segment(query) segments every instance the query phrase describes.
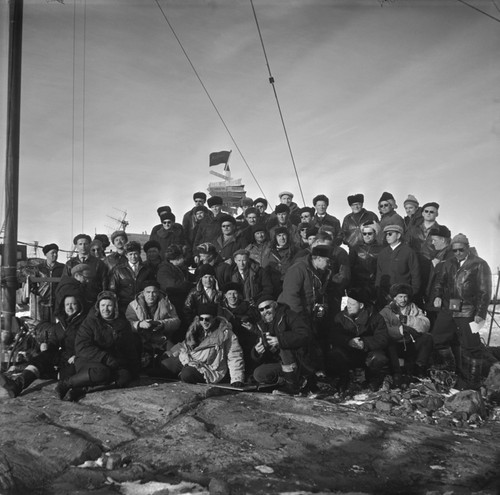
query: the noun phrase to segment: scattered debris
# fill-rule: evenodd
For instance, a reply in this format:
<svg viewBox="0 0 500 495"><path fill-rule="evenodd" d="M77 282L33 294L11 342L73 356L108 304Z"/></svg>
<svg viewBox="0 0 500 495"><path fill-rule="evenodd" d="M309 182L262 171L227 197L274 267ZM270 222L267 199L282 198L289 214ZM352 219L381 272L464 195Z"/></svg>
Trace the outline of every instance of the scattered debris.
<svg viewBox="0 0 500 495"><path fill-rule="evenodd" d="M264 474L270 474L274 473L274 471L271 467L264 465L258 465L260 466L255 466L255 469L260 472Z"/></svg>

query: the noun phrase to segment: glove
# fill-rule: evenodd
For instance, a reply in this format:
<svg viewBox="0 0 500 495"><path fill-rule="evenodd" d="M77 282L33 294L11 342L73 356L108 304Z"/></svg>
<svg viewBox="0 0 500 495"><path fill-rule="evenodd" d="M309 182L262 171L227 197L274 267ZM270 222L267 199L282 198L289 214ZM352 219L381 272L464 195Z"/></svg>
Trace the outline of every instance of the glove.
<svg viewBox="0 0 500 495"><path fill-rule="evenodd" d="M236 382L231 383L231 386L236 388L240 388L244 387L244 383L240 381L236 381Z"/></svg>
<svg viewBox="0 0 500 495"><path fill-rule="evenodd" d="M104 359L104 364L110 368L112 369L116 369L119 368L119 364L118 360L111 355L108 354Z"/></svg>

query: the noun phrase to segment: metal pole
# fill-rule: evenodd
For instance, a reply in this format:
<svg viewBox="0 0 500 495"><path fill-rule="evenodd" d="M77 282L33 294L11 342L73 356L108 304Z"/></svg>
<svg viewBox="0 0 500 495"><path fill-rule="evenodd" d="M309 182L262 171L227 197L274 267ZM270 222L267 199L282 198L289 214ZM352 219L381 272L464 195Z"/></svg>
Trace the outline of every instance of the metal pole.
<svg viewBox="0 0 500 495"><path fill-rule="evenodd" d="M489 332L488 336L487 345L488 347L490 344L491 336L493 324L495 322L495 313L497 302L500 283L500 270L497 266L497 281L495 293L493 301L493 308L491 312L491 318Z"/></svg>
<svg viewBox="0 0 500 495"><path fill-rule="evenodd" d="M22 35L23 17L23 0L10 0L9 7L9 19L10 23L9 38L9 53L7 119L6 164L5 177L5 219L4 254L2 260L2 268L4 280L4 297L2 303L3 318L4 322L3 328L9 335L12 331L16 305L16 291L18 287L17 276L17 249L18 215L19 175L20 123L21 97Z"/></svg>

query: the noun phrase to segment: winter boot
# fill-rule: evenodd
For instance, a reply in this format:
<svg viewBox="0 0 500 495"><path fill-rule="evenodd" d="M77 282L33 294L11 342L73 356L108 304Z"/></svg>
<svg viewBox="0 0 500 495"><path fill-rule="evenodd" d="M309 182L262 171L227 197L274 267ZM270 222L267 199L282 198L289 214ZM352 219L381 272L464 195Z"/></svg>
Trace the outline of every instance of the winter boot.
<svg viewBox="0 0 500 495"><path fill-rule="evenodd" d="M6 390L10 398L15 398L34 381L39 377L30 369L26 368L19 376L13 379L0 372L0 386Z"/></svg>
<svg viewBox="0 0 500 495"><path fill-rule="evenodd" d="M84 371L76 374L68 378L59 381L55 389L60 399L63 400L67 397L67 399L71 401L75 401L82 397L85 393L83 389L91 384L88 371ZM77 397L76 399L73 397ZM81 389L83 390L76 390Z"/></svg>
<svg viewBox="0 0 500 495"><path fill-rule="evenodd" d="M298 371L297 366L294 362L293 364L287 365L282 364L282 384L277 391L289 395L296 395L300 394L299 374Z"/></svg>

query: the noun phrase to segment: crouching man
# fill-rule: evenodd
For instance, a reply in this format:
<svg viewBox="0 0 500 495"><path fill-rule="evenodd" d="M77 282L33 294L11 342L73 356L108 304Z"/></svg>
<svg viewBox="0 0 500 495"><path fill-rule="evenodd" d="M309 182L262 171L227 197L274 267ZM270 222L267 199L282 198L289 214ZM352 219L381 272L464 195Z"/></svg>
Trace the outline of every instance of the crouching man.
<svg viewBox="0 0 500 495"><path fill-rule="evenodd" d="M217 316L218 306L212 303L203 303L198 306L197 315L189 327L184 341L176 345L167 353L168 357L162 360L159 374L168 378L178 378L185 383L206 383L211 384L220 382L229 373L231 385L238 387L243 386L244 376L244 363L242 350L237 338L231 329L231 325L225 318Z"/></svg>
<svg viewBox="0 0 500 495"><path fill-rule="evenodd" d="M405 367L411 375L421 377L426 375L433 346L432 336L428 333L430 326L429 320L421 308L412 302L413 290L408 284L393 284L390 289L391 302L385 307L380 312L386 323L391 342L390 349L391 364L393 369L395 386L400 378L402 371L400 364L400 359L405 360Z"/></svg>
<svg viewBox="0 0 500 495"><path fill-rule="evenodd" d="M379 390L387 371L389 362L387 352L389 340L387 328L384 320L380 314L374 310L372 299L368 290L351 288L347 290L347 307L335 317L333 331L330 337L332 345L329 360L329 371L339 376L339 388L345 391L349 382L349 369L364 368L371 390Z"/></svg>
<svg viewBox="0 0 500 495"><path fill-rule="evenodd" d="M272 295L264 294L257 299L257 306L262 319L256 325L261 338L252 350L252 358L258 365L254 372L254 378L259 383L267 384L283 382L279 390L292 395L301 393L301 386L305 383L313 387L315 367L312 362L310 349L313 344L312 331L307 319L294 312L286 305L277 303Z"/></svg>

